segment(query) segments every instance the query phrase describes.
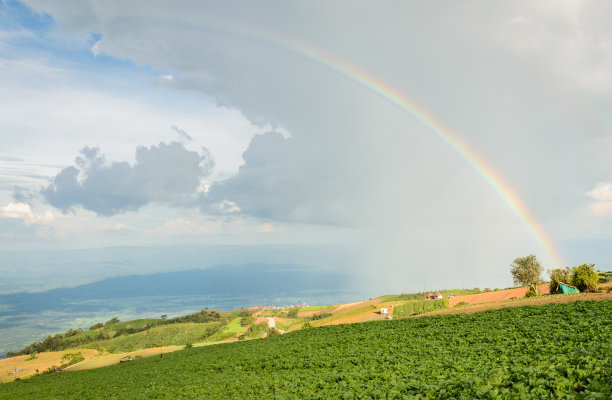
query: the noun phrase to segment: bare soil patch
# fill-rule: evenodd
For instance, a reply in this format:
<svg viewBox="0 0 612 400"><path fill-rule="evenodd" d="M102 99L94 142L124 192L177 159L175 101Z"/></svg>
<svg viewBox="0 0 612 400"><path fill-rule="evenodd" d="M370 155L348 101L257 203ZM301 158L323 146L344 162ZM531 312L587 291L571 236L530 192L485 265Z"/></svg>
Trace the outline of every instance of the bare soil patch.
<svg viewBox="0 0 612 400"><path fill-rule="evenodd" d="M36 358L31 360L26 360L31 356L27 355L19 356L0 360L0 382L8 382L18 378L22 379L44 371L51 367L58 367L66 360L62 360L63 355L69 353L81 353L85 359L82 363L97 357L100 353L96 350L90 349L70 349L66 350L53 352L47 352L36 354Z"/></svg>
<svg viewBox="0 0 612 400"><path fill-rule="evenodd" d="M515 299L472 305L455 307L455 308L439 310L429 313L412 316L410 318L435 315L443 315L464 313L468 314L493 309L499 309L509 307L514 307L528 305L541 305L553 303L564 303L576 301L589 301L612 300L612 293L578 293L580 294L556 295L547 295L528 298Z"/></svg>
<svg viewBox="0 0 612 400"><path fill-rule="evenodd" d="M462 302L469 304L485 303L506 300L523 298L529 289L526 287L520 288L508 289L496 291L480 293L470 295L456 296L449 297L449 307L453 307ZM540 294L548 294L550 291L549 284L538 285L538 290Z"/></svg>

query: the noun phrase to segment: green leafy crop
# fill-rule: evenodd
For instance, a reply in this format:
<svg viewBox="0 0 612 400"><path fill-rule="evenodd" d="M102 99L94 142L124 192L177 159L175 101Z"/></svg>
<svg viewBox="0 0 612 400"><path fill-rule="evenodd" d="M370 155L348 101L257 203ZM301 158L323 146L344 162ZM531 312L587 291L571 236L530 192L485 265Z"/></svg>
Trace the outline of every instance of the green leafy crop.
<svg viewBox="0 0 612 400"><path fill-rule="evenodd" d="M595 302L578 301L571 303L516 307L471 314L447 315L312 328L259 340L246 341L196 348L101 369L45 375L0 386L0 399L73 399L94 398L117 399L368 399L610 399L612 391L612 301L604 300Z"/></svg>

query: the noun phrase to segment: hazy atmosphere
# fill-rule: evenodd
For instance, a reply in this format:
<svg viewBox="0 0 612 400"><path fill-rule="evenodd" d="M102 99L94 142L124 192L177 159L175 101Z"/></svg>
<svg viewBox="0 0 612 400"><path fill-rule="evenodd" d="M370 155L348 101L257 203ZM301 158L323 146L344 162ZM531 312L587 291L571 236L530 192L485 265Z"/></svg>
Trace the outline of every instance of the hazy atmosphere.
<svg viewBox="0 0 612 400"><path fill-rule="evenodd" d="M589 262L604 270L612 265L612 58L612 3L605 1L387 1L298 2L294 1L2 1L0 12L0 294L75 286L118 276L202 269L220 265L295 264L352 276L344 282L363 297L468 285L493 288L513 286L508 266L517 257L535 253L546 269Z"/></svg>

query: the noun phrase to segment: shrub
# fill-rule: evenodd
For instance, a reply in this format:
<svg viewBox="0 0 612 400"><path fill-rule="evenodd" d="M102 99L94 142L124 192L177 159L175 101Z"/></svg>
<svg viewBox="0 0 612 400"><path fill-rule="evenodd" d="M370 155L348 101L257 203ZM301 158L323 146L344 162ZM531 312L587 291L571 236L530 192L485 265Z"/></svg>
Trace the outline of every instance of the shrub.
<svg viewBox="0 0 612 400"><path fill-rule="evenodd" d="M116 317L111 318L110 320L106 321L104 325L106 326L116 323L120 322L120 320Z"/></svg>
<svg viewBox="0 0 612 400"><path fill-rule="evenodd" d="M315 314L310 318L313 320L320 320L331 316L334 314L324 312L323 313Z"/></svg>
<svg viewBox="0 0 612 400"><path fill-rule="evenodd" d="M573 268L571 277L572 285L579 289L582 292L586 291L588 292L595 291L597 287L598 276L594 269L594 264L586 264L586 263L579 266Z"/></svg>
<svg viewBox="0 0 612 400"><path fill-rule="evenodd" d="M550 293L553 294L561 293L560 283L564 283L569 284L572 280L572 270L568 267L564 267L566 268L561 268L550 270L548 272L550 276Z"/></svg>
<svg viewBox="0 0 612 400"><path fill-rule="evenodd" d="M100 322L99 322L97 323L96 323L89 327L89 329L90 331L98 329L104 327L104 324Z"/></svg>
<svg viewBox="0 0 612 400"><path fill-rule="evenodd" d="M537 291L532 287L531 286L527 292L526 291L525 298L527 298L537 296L539 295Z"/></svg>

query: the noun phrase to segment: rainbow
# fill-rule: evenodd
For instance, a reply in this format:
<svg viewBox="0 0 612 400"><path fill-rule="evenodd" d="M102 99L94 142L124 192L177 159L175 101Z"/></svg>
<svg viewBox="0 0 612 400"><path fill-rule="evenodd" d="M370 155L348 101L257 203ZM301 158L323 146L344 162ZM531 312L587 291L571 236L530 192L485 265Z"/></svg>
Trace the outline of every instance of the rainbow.
<svg viewBox="0 0 612 400"><path fill-rule="evenodd" d="M437 120L426 110L395 89L374 77L343 61L319 50L296 42L279 39L270 35L250 30L242 32L251 37L258 37L271 44L296 53L316 63L334 71L366 88L380 96L411 116L433 133L446 144L480 175L516 215L550 259L557 266L565 265L558 249L542 225L535 217L512 187L478 154L457 134Z"/></svg>
<svg viewBox="0 0 612 400"><path fill-rule="evenodd" d="M556 246L542 225L535 217L512 187L478 154L457 134L437 120L426 110L390 86L370 75L336 58L304 45L299 45L294 42L291 46L285 45L283 47L290 49L319 64L331 69L377 94L411 116L433 133L446 144L479 174L508 206L523 224L556 266L564 266L563 258Z"/></svg>
<svg viewBox="0 0 612 400"><path fill-rule="evenodd" d="M339 74L377 94L414 118L445 143L480 175L516 215L556 267L565 265L561 254L541 223L536 218L513 189L499 174L458 135L435 118L426 110L404 95L380 80L339 59L294 40L289 40L249 27L224 26L195 20L189 21L182 21L182 26L188 25L193 28L207 30L231 36L237 36L246 40L257 40L282 50L295 53Z"/></svg>

